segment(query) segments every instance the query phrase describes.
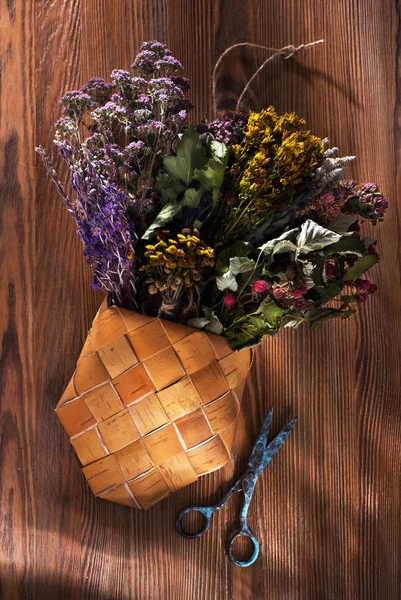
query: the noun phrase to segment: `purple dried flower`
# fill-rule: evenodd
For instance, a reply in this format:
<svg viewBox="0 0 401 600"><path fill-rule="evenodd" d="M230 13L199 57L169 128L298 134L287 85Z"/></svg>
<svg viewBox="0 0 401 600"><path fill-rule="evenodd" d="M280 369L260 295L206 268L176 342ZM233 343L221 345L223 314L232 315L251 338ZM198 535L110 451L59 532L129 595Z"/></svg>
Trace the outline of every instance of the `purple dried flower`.
<svg viewBox="0 0 401 600"><path fill-rule="evenodd" d="M151 110L143 109L138 109L133 112L133 116L135 124L143 124L149 121L153 114Z"/></svg>
<svg viewBox="0 0 401 600"><path fill-rule="evenodd" d="M112 84L100 78L92 78L81 89L69 92L61 99L64 106L62 119L58 122L55 142L70 171L70 180L73 198L69 198L43 150L39 149L48 170L69 211L76 219L79 236L84 244L84 254L93 271L93 287L111 293L117 303L132 308L136 268L133 249L137 241L136 232L142 235L159 206L153 185L163 157L171 152L172 145L185 126L187 111L193 106L184 96L189 87L188 79L181 77L169 77L168 73L182 67L165 45L154 40L143 44L134 64L144 76L132 77L129 71L117 69L111 73ZM87 136L82 139L82 130L78 131L82 123L87 129ZM90 113L88 120L84 120L85 113Z"/></svg>
<svg viewBox="0 0 401 600"><path fill-rule="evenodd" d="M315 218L324 225L328 225L340 216L341 212L341 205L333 193L327 192L314 199L310 205L298 213L298 216L303 216L312 214L311 218Z"/></svg>
<svg viewBox="0 0 401 600"><path fill-rule="evenodd" d="M229 111L216 120L208 124L208 131L214 136L217 141L222 142L229 145L238 143L241 138L248 119L248 113Z"/></svg>
<svg viewBox="0 0 401 600"><path fill-rule="evenodd" d="M63 117L57 121L55 127L56 129L60 134L75 135L77 131L77 125L76 120L75 120L70 117Z"/></svg>
<svg viewBox="0 0 401 600"><path fill-rule="evenodd" d="M172 80L170 77L159 77L151 80L149 84L149 89L157 99L157 94L161 92L172 97L176 99L184 99L184 93L181 87L174 82Z"/></svg>
<svg viewBox="0 0 401 600"><path fill-rule="evenodd" d="M174 128L174 125L178 131L185 127L187 116L187 111L185 110L180 110L178 113L174 114L169 117L169 126Z"/></svg>
<svg viewBox="0 0 401 600"><path fill-rule="evenodd" d="M88 149L95 151L95 149L100 148L102 147L104 143L104 139L102 135L98 132L94 132L93 134L86 139L83 143Z"/></svg>
<svg viewBox="0 0 401 600"><path fill-rule="evenodd" d="M93 77L81 87L81 92L91 97L92 103L91 108L105 104L109 100L112 93L113 85L110 83L105 82L103 78Z"/></svg>
<svg viewBox="0 0 401 600"><path fill-rule="evenodd" d="M167 49L166 45L163 43L156 40L150 40L142 43L141 48L140 46L140 51L144 51L148 50L152 51L158 55L159 56L163 56L166 54L171 54L171 51Z"/></svg>
<svg viewBox="0 0 401 600"><path fill-rule="evenodd" d="M358 190L359 197L362 204L369 207L369 218L375 221L382 220L388 207L388 201L380 192L376 183L365 183Z"/></svg>
<svg viewBox="0 0 401 600"><path fill-rule="evenodd" d="M143 124L138 125L137 129L138 137L159 135L166 130L166 125L159 121L155 120L151 120Z"/></svg>
<svg viewBox="0 0 401 600"><path fill-rule="evenodd" d="M165 57L154 62L154 67L155 71L166 70L174 70L172 71L182 70L183 68L182 64L176 59L172 56L165 56Z"/></svg>
<svg viewBox="0 0 401 600"><path fill-rule="evenodd" d="M139 141L132 142L126 146L125 151L128 155L141 155L148 154L151 152L151 148L145 144L142 140L137 140Z"/></svg>
<svg viewBox="0 0 401 600"><path fill-rule="evenodd" d="M136 57L132 66L133 68L137 69L142 73L146 75L151 75L154 71L154 64L157 58L154 52L146 50L142 50Z"/></svg>
<svg viewBox="0 0 401 600"><path fill-rule="evenodd" d="M73 118L77 119L81 119L84 113L92 107L92 102L91 98L88 94L84 93L80 90L74 90L66 93L60 100L61 104L65 107L62 112L64 116Z"/></svg>
<svg viewBox="0 0 401 600"><path fill-rule="evenodd" d="M111 78L118 90L118 94L117 94L112 97L112 101L118 104L126 106L129 109L134 101L141 92L141 88L134 84L132 80L131 75L128 71L122 70L114 70L111 74Z"/></svg>
<svg viewBox="0 0 401 600"><path fill-rule="evenodd" d="M132 82L131 75L129 71L118 69L114 69L111 74L110 77L114 83L117 87L121 87L132 86Z"/></svg>
<svg viewBox="0 0 401 600"><path fill-rule="evenodd" d="M167 72L171 70L182 70L182 64L173 56L171 51L164 44L154 41L150 42L145 42L141 45L139 53L135 59L132 67L139 70L142 73L146 75L151 75L157 71L165 70Z"/></svg>
<svg viewBox="0 0 401 600"><path fill-rule="evenodd" d="M136 101L136 106L139 108L152 108L152 98L146 95L141 93L137 98Z"/></svg>
<svg viewBox="0 0 401 600"><path fill-rule="evenodd" d="M157 203L155 199L151 197L144 197L146 198L136 200L132 202L129 208L129 212L131 217L137 218L146 217L150 214L154 213ZM152 188L148 189L148 193L152 193Z"/></svg>
<svg viewBox="0 0 401 600"><path fill-rule="evenodd" d="M380 191L378 185L370 182L362 185L353 190L353 194L349 196L344 207L344 211L351 214L358 214L364 219L368 219L375 225L377 222L382 221L388 207L388 202L387 200Z"/></svg>
<svg viewBox="0 0 401 600"><path fill-rule="evenodd" d="M122 106L115 102L109 101L103 106L96 109L91 113L93 119L103 131L104 128L109 128L115 119L125 127L129 125L131 119L126 107Z"/></svg>
<svg viewBox="0 0 401 600"><path fill-rule="evenodd" d="M93 285L96 289L100 287L113 295L115 299L119 304L133 307L133 295L135 291L135 277L132 265L133 245L136 239L133 227L133 223L128 221L127 210L129 199L124 192L111 183L104 185L99 178L97 169L88 164L80 177L77 173L77 188L78 198L73 210L78 226L78 234L84 245L84 255L88 264L93 268ZM88 179L92 186L89 192L86 188Z"/></svg>
<svg viewBox="0 0 401 600"><path fill-rule="evenodd" d="M190 88L190 83L188 78L179 76L170 76L171 81L177 86L181 88L184 93L186 93Z"/></svg>
<svg viewBox="0 0 401 600"><path fill-rule="evenodd" d="M358 192L361 196L365 194L366 195L377 193L379 193L379 188L377 184L371 182L367 182L369 183L361 184L358 189Z"/></svg>
<svg viewBox="0 0 401 600"><path fill-rule="evenodd" d="M137 88L146 88L148 84L148 80L142 77L132 77L132 84Z"/></svg>

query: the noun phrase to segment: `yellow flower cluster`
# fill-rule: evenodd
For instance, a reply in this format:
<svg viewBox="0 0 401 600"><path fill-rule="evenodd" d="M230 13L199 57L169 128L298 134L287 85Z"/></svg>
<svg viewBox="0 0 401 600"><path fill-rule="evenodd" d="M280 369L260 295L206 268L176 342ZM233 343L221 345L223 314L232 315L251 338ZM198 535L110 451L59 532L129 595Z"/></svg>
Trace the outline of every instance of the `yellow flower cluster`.
<svg viewBox="0 0 401 600"><path fill-rule="evenodd" d="M275 199L285 193L286 201L291 201L295 188L321 161L323 154L323 143L321 139L300 128L305 125L305 121L293 113L278 115L272 106L258 113L251 112L249 118L242 143L233 147L235 162L232 171L234 178L239 176L238 193L244 198L254 198L259 209L268 208L273 205Z"/></svg>
<svg viewBox="0 0 401 600"><path fill-rule="evenodd" d="M181 233L175 236L168 230L161 230L157 236L157 243L153 245L147 245L144 256L147 262L141 269L147 272L148 277L146 281L149 285L149 293L154 294L168 290L174 292L184 287L189 288L202 280L202 273L205 268L214 266L214 250L202 241L198 230L183 229Z"/></svg>

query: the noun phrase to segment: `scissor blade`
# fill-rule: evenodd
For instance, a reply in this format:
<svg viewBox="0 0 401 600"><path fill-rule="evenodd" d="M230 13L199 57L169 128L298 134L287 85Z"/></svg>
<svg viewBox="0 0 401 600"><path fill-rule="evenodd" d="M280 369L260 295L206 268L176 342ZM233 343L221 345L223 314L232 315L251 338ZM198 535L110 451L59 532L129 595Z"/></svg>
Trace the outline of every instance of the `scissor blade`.
<svg viewBox="0 0 401 600"><path fill-rule="evenodd" d="M293 429L297 421L297 417L296 417L290 421L274 439L265 449L262 460L260 466L259 473L261 473L265 467L269 464L283 444Z"/></svg>
<svg viewBox="0 0 401 600"><path fill-rule="evenodd" d="M251 453L248 464L248 469L253 470L256 464L258 466L263 462L264 453L266 449L267 439L271 424L274 410L273 406L269 411L264 421L260 430L256 441Z"/></svg>

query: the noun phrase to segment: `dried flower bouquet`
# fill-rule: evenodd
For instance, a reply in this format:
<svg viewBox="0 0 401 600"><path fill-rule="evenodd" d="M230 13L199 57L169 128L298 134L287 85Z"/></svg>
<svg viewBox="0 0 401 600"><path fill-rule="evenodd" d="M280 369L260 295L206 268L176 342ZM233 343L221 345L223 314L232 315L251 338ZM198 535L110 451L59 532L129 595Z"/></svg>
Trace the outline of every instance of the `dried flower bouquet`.
<svg viewBox="0 0 401 600"><path fill-rule="evenodd" d="M361 234L361 227L366 220L375 226L384 216L388 204L375 183L360 184L343 178L345 167L354 157L338 157L338 150L306 129L304 120L293 113L279 115L272 106L258 112L229 112L210 122L187 124L191 103L186 97L190 82L177 74L183 67L162 42L144 42L132 66L137 75L119 69L111 73L111 84L97 77L62 97L63 115L57 123L55 143L69 170L72 194L66 192L43 148L37 148L69 212L75 219L87 261L93 272L92 287L106 291L118 315L107 313L106 335L92 335L80 360L91 358L97 376L70 385L59 406L66 426L83 464L88 464L88 449L96 445L95 462L103 473L103 461L116 455L123 482L111 485L113 478L94 485L94 492L131 505L149 506L155 501L130 488L130 474L124 471L123 449L175 422L167 448L177 445L175 457L188 450L182 431L189 429L177 421L198 410L203 420L210 398L199 395L200 401L181 410L174 403L174 393L163 403L163 390L187 377L196 390L212 377L210 364L217 360L215 372L223 397L241 383L246 369L230 383L224 360L235 361L233 351L251 347L284 327L297 327L305 321L312 328L332 318L347 318L355 312L355 304L364 302L377 288L364 274L379 261L375 240ZM151 350L134 334L139 325L147 329L158 353L173 348L182 362L177 377L159 384L152 379ZM148 413L161 403L163 416L147 426L139 424L133 406L144 397L131 394L121 378L135 371L138 380L138 364L143 367ZM114 413L93 408L88 417L95 419L96 439L83 427L91 389L111 381L106 395L121 391ZM193 365L179 341L194 335L191 328L199 328L218 352L211 357L198 356ZM163 475L160 496L177 488L166 482L165 454L148 464ZM206 471L190 458L185 483ZM78 398L82 401L82 420L66 410ZM118 356L117 366L104 349L111 344ZM209 414L208 425L214 436L223 431L221 423L211 427ZM223 352L215 334L226 338L229 346ZM222 409L236 417L237 402ZM114 423L117 413L123 421L118 428ZM146 457L153 456L145 441ZM180 445L173 436L179 430ZM230 453L232 438L225 444Z"/></svg>
<svg viewBox="0 0 401 600"><path fill-rule="evenodd" d="M306 122L293 113L278 115L272 106L258 113L228 113L213 122L187 126L187 115L193 104L187 99L188 79L171 74L183 68L163 43L145 42L133 65L139 76L120 70L112 71L110 84L96 78L62 97L63 116L56 125L56 144L71 173L72 198L64 190L43 150L39 149L71 215L75 216L86 259L93 269L93 287L110 293L113 303L126 308L188 324L226 336L234 349L258 343L263 337L274 334L282 327L295 327L305 321L313 327L328 319L351 316L354 302L363 302L377 287L360 277L379 260L374 240L360 234L362 221L379 222L387 209L387 202L374 183L362 184L343 179L344 166L355 157L338 158L338 150L304 128Z"/></svg>

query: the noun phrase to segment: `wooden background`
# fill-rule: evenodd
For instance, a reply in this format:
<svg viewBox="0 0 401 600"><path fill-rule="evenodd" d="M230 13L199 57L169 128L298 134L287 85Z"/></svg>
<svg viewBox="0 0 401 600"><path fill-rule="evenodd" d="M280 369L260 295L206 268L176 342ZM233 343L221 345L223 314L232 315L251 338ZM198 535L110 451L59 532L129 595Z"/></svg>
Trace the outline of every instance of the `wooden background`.
<svg viewBox="0 0 401 600"><path fill-rule="evenodd" d="M395 599L401 598L400 329L400 192L400 5L394 0L0 0L0 320L1 350L0 485L0 596L5 600L23 598L171 600L248 599L290 600ZM329 324L312 334L305 329L284 332L258 350L238 431L235 462L144 513L92 498L67 439L52 411L71 374L84 337L101 299L89 286L90 277L71 221L33 152L36 144L51 147L51 122L58 118L58 97L94 75L107 76L113 68L128 68L143 39L164 40L186 67L198 118L211 111L211 73L217 57L232 42L248 41L278 47L324 38L327 42L288 61L274 61L255 82L247 100L256 110L273 102L280 111L293 109L305 117L316 134L329 137L345 153L359 156L349 175L378 182L390 201L388 219L377 230L383 260L372 277L381 288L350 322ZM246 457L268 407L275 403L274 434L296 413L300 419L296 429L259 483L250 512L250 524L262 543L261 557L253 567L242 571L227 560L222 543L234 525L234 504L220 514L209 533L202 540L186 541L176 533L174 524L177 511L191 502L213 502L245 465ZM232 108L245 82L266 54L261 51L235 50L224 63L218 81L219 107Z"/></svg>

